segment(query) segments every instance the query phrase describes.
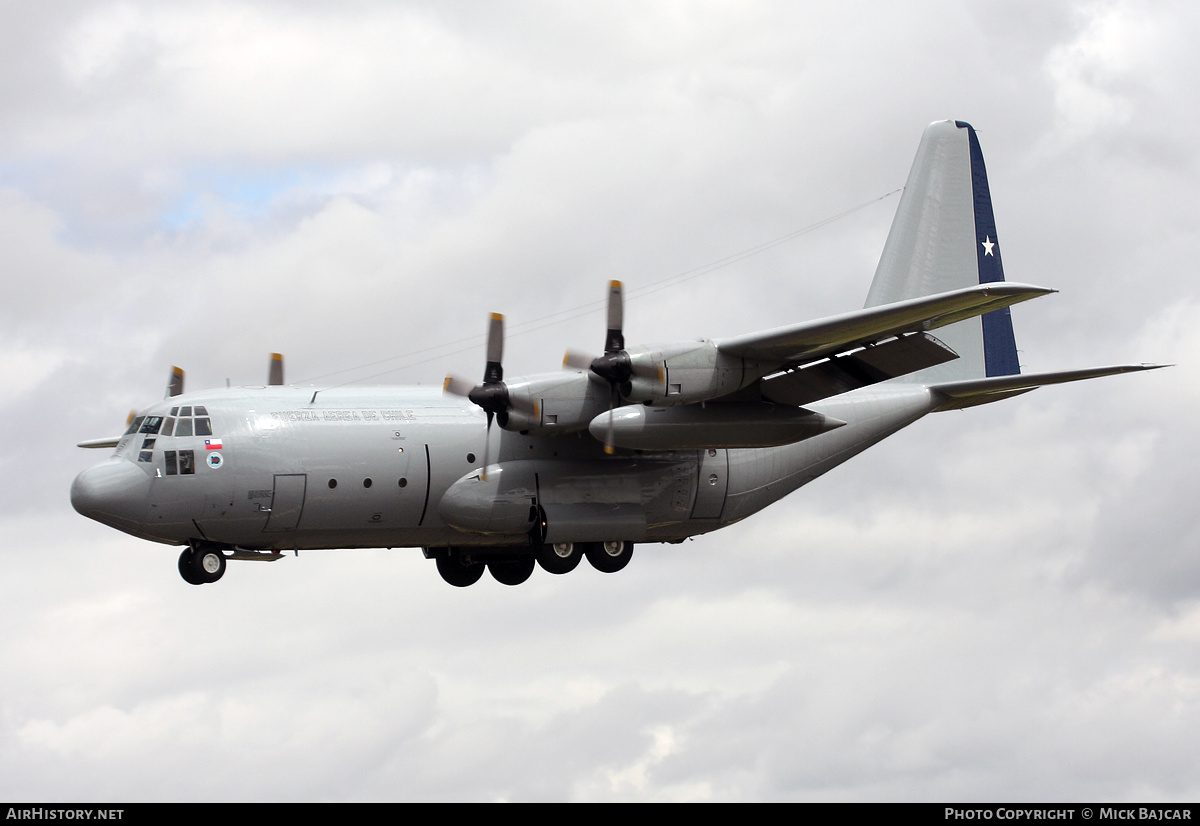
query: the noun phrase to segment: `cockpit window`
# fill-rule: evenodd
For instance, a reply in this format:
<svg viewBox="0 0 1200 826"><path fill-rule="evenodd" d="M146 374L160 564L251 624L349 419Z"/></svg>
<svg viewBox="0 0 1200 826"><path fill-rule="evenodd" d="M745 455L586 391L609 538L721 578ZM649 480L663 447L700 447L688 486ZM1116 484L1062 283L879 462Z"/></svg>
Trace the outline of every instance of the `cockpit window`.
<svg viewBox="0 0 1200 826"><path fill-rule="evenodd" d="M145 417L136 417L131 422L124 435L129 435L137 432L144 418Z"/></svg>
<svg viewBox="0 0 1200 826"><path fill-rule="evenodd" d="M170 417L149 417L151 418L162 419L160 435L177 437L210 436L214 433L211 419L208 414L206 406L199 405L172 408ZM142 423L142 432L159 432L158 430L146 431L149 419Z"/></svg>
<svg viewBox="0 0 1200 826"><path fill-rule="evenodd" d="M146 434L157 434L164 418L160 416L147 416L143 422L139 432Z"/></svg>

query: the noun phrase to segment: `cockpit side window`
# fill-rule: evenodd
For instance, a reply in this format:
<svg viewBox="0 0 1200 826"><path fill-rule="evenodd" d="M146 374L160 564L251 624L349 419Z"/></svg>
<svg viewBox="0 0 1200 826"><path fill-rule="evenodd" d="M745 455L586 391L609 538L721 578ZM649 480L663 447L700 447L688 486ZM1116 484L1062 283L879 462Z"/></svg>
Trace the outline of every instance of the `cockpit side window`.
<svg viewBox="0 0 1200 826"><path fill-rule="evenodd" d="M180 437L193 435L192 428L193 420L189 418L187 419L182 418L176 421L175 436Z"/></svg>
<svg viewBox="0 0 1200 826"><path fill-rule="evenodd" d="M147 416L141 425L140 432L144 434L157 434L164 418L160 416Z"/></svg>
<svg viewBox="0 0 1200 826"><path fill-rule="evenodd" d="M195 418L195 435L200 436L211 436L212 434L210 419L205 417L206 418Z"/></svg>
<svg viewBox="0 0 1200 826"><path fill-rule="evenodd" d="M136 417L131 422L124 435L129 435L137 432L141 425L145 417Z"/></svg>

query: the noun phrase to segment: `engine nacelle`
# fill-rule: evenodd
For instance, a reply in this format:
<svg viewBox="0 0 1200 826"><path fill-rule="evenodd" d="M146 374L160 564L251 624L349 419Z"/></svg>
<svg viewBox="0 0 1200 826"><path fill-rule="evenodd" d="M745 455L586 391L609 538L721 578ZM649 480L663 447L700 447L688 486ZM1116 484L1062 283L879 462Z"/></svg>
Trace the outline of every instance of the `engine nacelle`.
<svg viewBox="0 0 1200 826"><path fill-rule="evenodd" d="M654 405L681 405L718 398L735 392L760 376L747 371L743 359L721 353L712 340L666 345L654 345L629 351L633 374L621 388L623 397L629 401Z"/></svg>
<svg viewBox="0 0 1200 826"><path fill-rule="evenodd" d="M510 408L496 418L500 426L509 431L527 431L545 434L582 431L595 416L608 409L611 395L605 382L582 372L567 372L536 377L506 384Z"/></svg>

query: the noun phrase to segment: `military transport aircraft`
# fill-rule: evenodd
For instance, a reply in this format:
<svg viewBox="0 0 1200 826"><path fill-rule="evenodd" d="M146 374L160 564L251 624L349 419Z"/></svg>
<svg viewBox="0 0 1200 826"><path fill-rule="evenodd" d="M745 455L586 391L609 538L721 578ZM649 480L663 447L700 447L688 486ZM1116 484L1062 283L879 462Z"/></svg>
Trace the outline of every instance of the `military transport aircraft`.
<svg viewBox="0 0 1200 826"><path fill-rule="evenodd" d="M274 356L268 386L183 392L183 371L174 370L166 399L135 414L122 437L84 442L80 446L116 448L110 459L78 474L70 496L77 512L135 536L183 548L177 568L188 584L212 583L224 576L227 560L278 559L284 550L368 547L422 547L445 581L458 587L474 584L486 569L502 584L519 585L539 566L553 575L571 572L584 556L600 572L617 572L629 562L635 543L679 542L744 519L928 413L994 402L1044 385L1154 368L1136 364L1022 376L1008 307L1054 290L1005 281L984 164L975 131L964 122L943 121L926 128L863 310L733 338L627 347L623 336L621 284L610 284L605 352L594 357L567 352L563 372L505 381L502 366L503 318L491 316L482 383L448 377L442 392L416 387L321 388L284 386L281 357Z"/></svg>

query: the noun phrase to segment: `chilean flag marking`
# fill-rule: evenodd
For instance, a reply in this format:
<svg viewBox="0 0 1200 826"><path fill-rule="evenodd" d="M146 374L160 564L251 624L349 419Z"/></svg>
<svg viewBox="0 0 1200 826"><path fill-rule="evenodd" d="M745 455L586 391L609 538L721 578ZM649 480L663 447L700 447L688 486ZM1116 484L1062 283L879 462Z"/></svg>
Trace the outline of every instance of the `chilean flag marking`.
<svg viewBox="0 0 1200 826"><path fill-rule="evenodd" d="M222 439L206 439L205 444L206 450L216 450L222 448Z"/></svg>

